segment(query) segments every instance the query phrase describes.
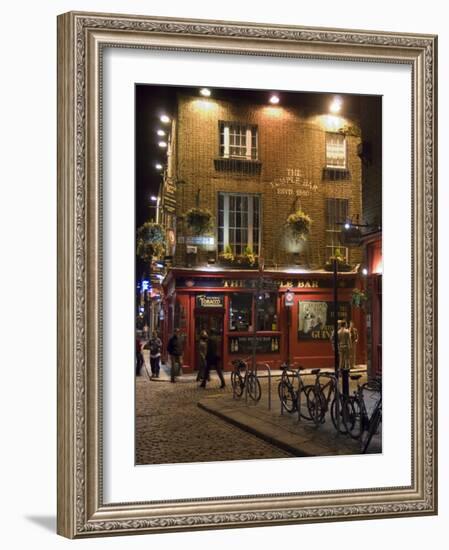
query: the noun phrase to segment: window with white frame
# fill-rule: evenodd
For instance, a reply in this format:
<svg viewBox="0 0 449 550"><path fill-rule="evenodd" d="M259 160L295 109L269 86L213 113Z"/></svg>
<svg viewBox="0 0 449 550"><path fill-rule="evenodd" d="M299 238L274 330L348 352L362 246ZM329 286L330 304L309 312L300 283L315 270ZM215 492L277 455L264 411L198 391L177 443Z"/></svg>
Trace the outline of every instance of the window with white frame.
<svg viewBox="0 0 449 550"><path fill-rule="evenodd" d="M258 156L258 134L256 125L250 125L233 122L220 122L219 126L220 132L220 157L225 158L230 158L252 160L257 160Z"/></svg>
<svg viewBox="0 0 449 550"><path fill-rule="evenodd" d="M335 256L338 251L347 263L348 261L348 247L342 246L340 237L344 224L348 221L349 209L349 200L340 198L326 198L326 252L327 258Z"/></svg>
<svg viewBox="0 0 449 550"><path fill-rule="evenodd" d="M261 224L260 205L260 195L229 193L219 193L218 198L218 251L223 252L227 246L231 247L233 254L242 254L248 246L254 254L258 255L260 246L260 228Z"/></svg>
<svg viewBox="0 0 449 550"><path fill-rule="evenodd" d="M346 169L346 139L344 135L339 133L326 132L326 168L337 168Z"/></svg>

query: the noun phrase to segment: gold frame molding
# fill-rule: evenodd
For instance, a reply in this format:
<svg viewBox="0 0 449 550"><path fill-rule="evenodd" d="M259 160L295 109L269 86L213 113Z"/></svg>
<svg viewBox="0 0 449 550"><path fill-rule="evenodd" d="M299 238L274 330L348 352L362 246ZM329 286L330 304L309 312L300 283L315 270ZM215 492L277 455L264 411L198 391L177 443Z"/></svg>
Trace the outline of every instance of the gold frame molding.
<svg viewBox="0 0 449 550"><path fill-rule="evenodd" d="M71 12L58 16L58 512L57 529L59 534L72 538L95 536L241 527L325 521L428 515L437 513L437 405L436 401L437 301L436 174L437 36L429 35L297 27L246 23ZM169 501L105 504L102 495L102 332L101 309L102 279L101 127L102 51L106 47L163 49L365 62L406 63L412 70L412 309L412 478L411 486L401 487Z"/></svg>

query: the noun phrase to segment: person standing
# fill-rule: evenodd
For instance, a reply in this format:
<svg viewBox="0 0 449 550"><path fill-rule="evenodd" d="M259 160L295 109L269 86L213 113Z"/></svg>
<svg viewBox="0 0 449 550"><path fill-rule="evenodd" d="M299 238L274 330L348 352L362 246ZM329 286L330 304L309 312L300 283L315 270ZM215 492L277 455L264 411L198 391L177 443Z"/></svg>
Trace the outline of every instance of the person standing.
<svg viewBox="0 0 449 550"><path fill-rule="evenodd" d="M338 337L339 366L341 370L350 370L350 361L351 341L350 332L347 326L347 322L343 320L339 322L340 326L337 333Z"/></svg>
<svg viewBox="0 0 449 550"><path fill-rule="evenodd" d="M355 326L353 321L350 321L349 330L351 343L350 354L350 367L352 370L355 366L356 358L356 351L358 339L358 331L356 327Z"/></svg>
<svg viewBox="0 0 449 550"><path fill-rule="evenodd" d="M150 362L152 377L159 378L160 366L161 348L162 350L162 342L158 336L157 332L153 330L152 336L149 341L150 357Z"/></svg>
<svg viewBox="0 0 449 550"><path fill-rule="evenodd" d="M218 353L218 337L216 331L212 330L209 338L207 342L206 365L206 369L203 375L203 379L200 385L201 389L206 387L206 383L209 378L210 370L215 369L219 378L221 383L220 388L225 388L225 382L222 369L220 363L220 357Z"/></svg>
<svg viewBox="0 0 449 550"><path fill-rule="evenodd" d="M206 330L202 330L199 337L198 348L199 367L198 370L197 381L201 381L206 373L207 367L207 361L206 361L208 342L208 335Z"/></svg>
<svg viewBox="0 0 449 550"><path fill-rule="evenodd" d="M177 327L169 340L167 347L167 351L170 357L170 361L171 367L170 371L171 381L173 384L176 380L176 377L181 374L181 364L182 360L183 348L182 342L180 336L180 331Z"/></svg>
<svg viewBox="0 0 449 550"><path fill-rule="evenodd" d="M144 360L142 352L142 346L140 341L136 336L136 346L135 350L136 358L135 363L136 361L136 376L140 376L140 372L142 367L144 363Z"/></svg>

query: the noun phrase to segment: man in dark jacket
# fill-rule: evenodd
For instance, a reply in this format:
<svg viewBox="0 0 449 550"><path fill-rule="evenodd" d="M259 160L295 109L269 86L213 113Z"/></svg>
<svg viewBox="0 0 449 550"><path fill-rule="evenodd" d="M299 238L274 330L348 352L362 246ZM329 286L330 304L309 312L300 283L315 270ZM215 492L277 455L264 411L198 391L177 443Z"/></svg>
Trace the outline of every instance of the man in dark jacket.
<svg viewBox="0 0 449 550"><path fill-rule="evenodd" d="M216 331L212 330L211 335L208 340L207 344L206 363L206 370L203 376L203 380L199 387L205 388L208 379L210 374L210 370L215 369L219 378L221 382L220 388L225 388L225 382L222 369L220 363L220 357L218 351L218 337Z"/></svg>
<svg viewBox="0 0 449 550"><path fill-rule="evenodd" d="M183 348L182 342L180 336L180 332L179 328L176 328L171 338L169 339L167 347L167 351L170 357L171 371L170 369L171 381L174 384L176 376L181 375L181 364L182 360Z"/></svg>

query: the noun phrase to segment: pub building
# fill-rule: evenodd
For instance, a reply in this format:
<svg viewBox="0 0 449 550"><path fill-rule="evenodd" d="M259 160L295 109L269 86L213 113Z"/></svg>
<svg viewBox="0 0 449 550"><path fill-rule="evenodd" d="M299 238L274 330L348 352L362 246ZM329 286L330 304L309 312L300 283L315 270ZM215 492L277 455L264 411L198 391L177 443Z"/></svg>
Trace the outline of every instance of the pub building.
<svg viewBox="0 0 449 550"><path fill-rule="evenodd" d="M217 334L223 368L230 371L232 359L251 356L255 339L257 361L275 368L287 361L305 368L334 367L334 356L330 338L334 324L334 299L332 259L338 258L338 319L352 321L358 332L355 365L367 365L366 311L353 298L355 289L366 291L366 250L362 239L355 243L345 238L345 231L363 225L362 172L363 128L359 127L360 112L366 107L363 96L294 93L270 94L261 91L203 90L179 89L168 126L166 156L158 202L158 219L166 230L167 248L161 301L160 330L165 345L175 328L179 328L184 342L183 370L188 373L198 368L198 338L202 330ZM300 235L295 234L292 219L298 212L309 220L308 231ZM199 223L209 216L209 224ZM380 107L372 116L380 115Z"/></svg>

